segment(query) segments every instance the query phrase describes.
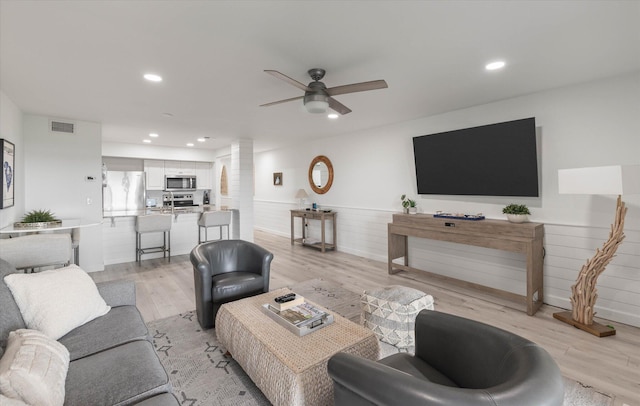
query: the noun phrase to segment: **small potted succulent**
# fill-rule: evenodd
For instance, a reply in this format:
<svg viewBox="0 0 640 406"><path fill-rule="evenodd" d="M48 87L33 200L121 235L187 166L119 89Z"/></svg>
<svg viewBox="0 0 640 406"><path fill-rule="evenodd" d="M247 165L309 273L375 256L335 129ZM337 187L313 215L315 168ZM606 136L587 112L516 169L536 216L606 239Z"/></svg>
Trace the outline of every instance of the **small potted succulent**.
<svg viewBox="0 0 640 406"><path fill-rule="evenodd" d="M25 214L21 222L14 223L14 228L44 228L54 226L58 226L62 224L61 220L57 219L55 215L48 210L33 210Z"/></svg>
<svg viewBox="0 0 640 406"><path fill-rule="evenodd" d="M502 212L507 215L508 220L513 223L520 223L528 221L528 215L531 215L530 211L526 205L520 205L511 203L503 208Z"/></svg>
<svg viewBox="0 0 640 406"><path fill-rule="evenodd" d="M414 214L417 212L417 209L415 200L414 200L407 198L405 194L404 193L401 197L402 204L405 213L409 213Z"/></svg>

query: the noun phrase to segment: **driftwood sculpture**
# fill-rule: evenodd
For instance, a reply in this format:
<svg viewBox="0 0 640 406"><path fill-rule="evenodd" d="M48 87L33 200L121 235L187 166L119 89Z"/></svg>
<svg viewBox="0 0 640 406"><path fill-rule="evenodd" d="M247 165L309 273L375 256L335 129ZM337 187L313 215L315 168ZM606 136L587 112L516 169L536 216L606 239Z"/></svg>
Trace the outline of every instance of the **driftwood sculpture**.
<svg viewBox="0 0 640 406"><path fill-rule="evenodd" d="M586 325L593 325L594 307L598 296L596 286L598 277L602 273L613 258L618 247L625 237L623 232L624 220L627 209L621 199L618 195L615 220L611 227L608 241L604 243L602 248L596 250L596 254L583 265L576 282L572 287L572 294L571 298L572 308L572 316L573 320Z"/></svg>

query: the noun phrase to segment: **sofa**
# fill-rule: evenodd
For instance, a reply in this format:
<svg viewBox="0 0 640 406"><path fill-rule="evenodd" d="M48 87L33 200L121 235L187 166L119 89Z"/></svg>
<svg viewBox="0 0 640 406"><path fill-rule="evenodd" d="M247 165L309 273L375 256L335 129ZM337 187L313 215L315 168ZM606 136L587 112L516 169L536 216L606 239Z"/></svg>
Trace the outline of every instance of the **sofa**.
<svg viewBox="0 0 640 406"><path fill-rule="evenodd" d="M64 382L63 393L64 405L129 405L133 404L152 405L178 405L178 401L171 392L171 385L166 372L161 364L153 346L146 326L136 306L135 299L135 284L129 280L94 284L99 294L110 309L105 314L77 327L60 337L57 342L68 350L68 368ZM26 331L42 334L34 329L27 329L19 303L14 297L14 293L5 281L5 276L22 273L11 264L0 257L0 345L0 365L3 355L8 355L7 346L11 343L10 334L16 337L16 332ZM54 276L58 269L48 273ZM57 345L55 339L50 339L52 343ZM6 397L0 399L9 402Z"/></svg>

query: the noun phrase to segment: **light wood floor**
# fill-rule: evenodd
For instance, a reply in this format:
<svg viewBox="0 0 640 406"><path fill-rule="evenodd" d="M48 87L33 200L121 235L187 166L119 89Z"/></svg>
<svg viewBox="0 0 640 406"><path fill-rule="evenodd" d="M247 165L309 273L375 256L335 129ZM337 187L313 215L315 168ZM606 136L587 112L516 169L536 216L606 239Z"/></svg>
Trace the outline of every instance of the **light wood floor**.
<svg viewBox="0 0 640 406"><path fill-rule="evenodd" d="M618 333L613 337L598 338L553 319L552 314L560 309L545 305L533 316L527 316L524 312L506 307L470 291L466 291L426 278L403 274L387 275L387 264L340 252L328 252L323 254L316 250L298 245L291 247L289 238L256 231L255 242L274 253L274 260L272 264L270 288L275 289L318 277L332 280L359 294L364 290L394 284L413 287L433 295L437 310L484 322L516 333L541 345L553 356L565 376L572 378L603 392L615 396L614 406L640 406L640 328L607 321L603 323L614 325ZM136 281L137 304L146 321L168 317L183 312L195 309L192 269L188 255L173 257L170 263L162 259L143 260L141 265L128 263L107 266L105 271L91 274L96 281L116 280L123 279Z"/></svg>

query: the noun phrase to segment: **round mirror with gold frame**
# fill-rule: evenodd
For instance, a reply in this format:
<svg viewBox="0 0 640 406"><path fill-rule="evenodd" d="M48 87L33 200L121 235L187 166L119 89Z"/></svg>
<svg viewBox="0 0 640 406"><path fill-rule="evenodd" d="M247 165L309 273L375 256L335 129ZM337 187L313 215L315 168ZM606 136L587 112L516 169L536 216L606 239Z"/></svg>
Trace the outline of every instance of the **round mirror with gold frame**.
<svg viewBox="0 0 640 406"><path fill-rule="evenodd" d="M315 193L320 194L325 194L330 188L333 182L334 173L331 161L325 156L320 155L315 157L311 162L308 173L308 178L310 186Z"/></svg>

